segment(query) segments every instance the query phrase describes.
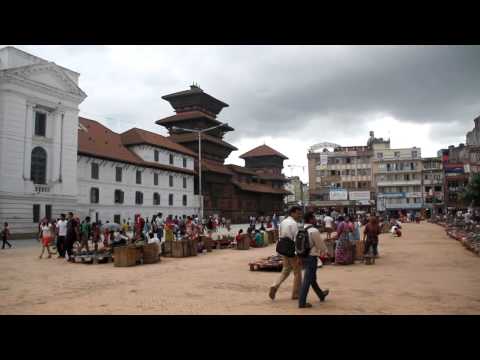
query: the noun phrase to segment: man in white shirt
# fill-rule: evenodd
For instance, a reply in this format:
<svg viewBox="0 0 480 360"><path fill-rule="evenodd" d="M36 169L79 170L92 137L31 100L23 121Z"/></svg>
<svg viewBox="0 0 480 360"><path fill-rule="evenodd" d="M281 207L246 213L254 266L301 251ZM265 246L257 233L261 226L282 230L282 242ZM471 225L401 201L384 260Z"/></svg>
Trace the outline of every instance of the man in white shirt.
<svg viewBox="0 0 480 360"><path fill-rule="evenodd" d="M56 245L58 252L58 257L60 258L64 258L65 256L65 240L67 233L67 223L66 216L65 214L61 214L61 218L58 220L56 225L57 231L57 240Z"/></svg>
<svg viewBox="0 0 480 360"><path fill-rule="evenodd" d="M323 220L325 224L325 228L327 236L327 239L330 239L332 231L333 231L333 221L334 221L332 217L328 215L326 215Z"/></svg>
<svg viewBox="0 0 480 360"><path fill-rule="evenodd" d="M292 299L295 300L299 299L300 290L302 278L300 259L296 256L292 257L282 256L283 266L281 275L277 280L270 288L269 297L273 300L275 299L275 295L283 281L285 281L293 270L294 274L294 282L292 295ZM289 211L289 216L282 221L279 226L279 239L286 237L294 241L298 232L298 221L300 221L302 216L302 208L298 206L293 206Z"/></svg>

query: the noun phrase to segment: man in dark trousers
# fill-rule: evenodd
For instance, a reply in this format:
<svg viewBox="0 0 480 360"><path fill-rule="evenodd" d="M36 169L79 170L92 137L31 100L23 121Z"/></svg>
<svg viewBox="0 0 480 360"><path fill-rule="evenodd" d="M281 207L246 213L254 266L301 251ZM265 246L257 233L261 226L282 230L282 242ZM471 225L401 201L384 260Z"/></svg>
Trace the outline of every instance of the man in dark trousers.
<svg viewBox="0 0 480 360"><path fill-rule="evenodd" d="M317 223L313 212L307 212L304 217L305 229L307 229L310 246L310 250L307 256L302 257L302 262L304 270L304 275L299 298L299 308L308 308L313 306L307 302L307 296L311 286L314 291L322 303L329 293L329 289L322 290L317 283L317 272L318 258L321 256L325 256L327 252L327 247L326 247L319 231L313 226Z"/></svg>
<svg viewBox="0 0 480 360"><path fill-rule="evenodd" d="M74 262L73 261L73 247L74 243L80 239L79 235L79 231L78 227L79 225L75 219L72 212L69 212L68 215L67 229L65 245L66 254L68 255L68 261Z"/></svg>
<svg viewBox="0 0 480 360"><path fill-rule="evenodd" d="M67 222L65 214L61 214L60 218L57 222L57 243L56 245L58 250L59 256L60 257L65 257L65 248L66 248L65 244L67 232Z"/></svg>
<svg viewBox="0 0 480 360"><path fill-rule="evenodd" d="M5 221L3 230L1 231L2 245L2 249L5 249L5 245L8 245L10 249L12 246L8 241L9 236L10 238L10 232L9 227L7 221L6 223Z"/></svg>

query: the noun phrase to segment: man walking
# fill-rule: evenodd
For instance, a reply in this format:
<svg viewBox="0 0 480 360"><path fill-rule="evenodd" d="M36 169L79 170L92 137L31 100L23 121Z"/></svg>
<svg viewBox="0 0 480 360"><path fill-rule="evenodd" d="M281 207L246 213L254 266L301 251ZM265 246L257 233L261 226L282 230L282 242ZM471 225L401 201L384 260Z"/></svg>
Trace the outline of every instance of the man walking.
<svg viewBox="0 0 480 360"><path fill-rule="evenodd" d="M67 223L65 214L61 214L60 220L58 220L57 225L57 241L56 246L58 250L58 257L65 257L65 250L67 230Z"/></svg>
<svg viewBox="0 0 480 360"><path fill-rule="evenodd" d="M9 238L11 234L10 233L9 226L7 222L6 223L5 221L4 226L1 232L2 244L2 249L5 249L5 245L8 245L10 249L12 246L8 241Z"/></svg>
<svg viewBox="0 0 480 360"><path fill-rule="evenodd" d="M74 217L72 212L69 212L68 215L67 229L66 240L66 253L68 256L68 261L74 262L73 261L73 246L76 241L80 239L79 228L78 224Z"/></svg>
<svg viewBox="0 0 480 360"><path fill-rule="evenodd" d="M302 277L300 260L297 256L291 257L283 256L282 254L283 267L281 275L275 283L270 287L269 296L274 301L276 293L281 285L288 277L293 269L294 275L294 282L292 295L292 299L295 300L299 299L300 290ZM302 208L299 206L294 206L289 209L288 215L290 215L280 223L279 230L279 238L287 238L294 242L298 231L298 226L297 222L301 220L302 214Z"/></svg>
<svg viewBox="0 0 480 360"><path fill-rule="evenodd" d="M299 308L308 308L313 306L306 301L310 286L322 302L323 302L329 293L329 289L322 290L317 283L316 276L318 264L318 257L326 255L327 249L319 231L315 226L316 220L313 212L307 212L304 217L304 221L306 226L305 229L308 233L308 237L310 248L309 253L302 257L302 261L304 270L304 277L300 292L299 303Z"/></svg>

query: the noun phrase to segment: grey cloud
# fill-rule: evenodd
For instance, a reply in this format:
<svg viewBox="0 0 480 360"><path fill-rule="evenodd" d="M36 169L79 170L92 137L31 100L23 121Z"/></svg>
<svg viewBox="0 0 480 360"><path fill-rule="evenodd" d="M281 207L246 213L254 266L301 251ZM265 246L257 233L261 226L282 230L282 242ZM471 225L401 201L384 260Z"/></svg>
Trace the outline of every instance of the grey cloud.
<svg viewBox="0 0 480 360"><path fill-rule="evenodd" d="M327 115L334 120L340 116L345 127L358 126L360 119L370 113L383 112L401 120L419 123L436 123L472 119L480 110L480 47L354 47L337 59L330 57L326 63L322 61L321 54L314 54L310 62L302 61L304 67L296 68L289 58L281 59L282 63L261 73L257 83L271 82L271 91L268 95L244 99L240 107L246 109L231 109L234 120L243 116L247 119L254 118L257 124L270 124L273 131L281 134L287 125L296 119L295 125L301 128L301 119L305 120L315 115L320 118ZM313 63L318 64L319 72L312 71ZM320 126L328 125L319 121Z"/></svg>
<svg viewBox="0 0 480 360"><path fill-rule="evenodd" d="M473 118L480 114L480 46L178 46L126 47L116 54L108 47L65 46L59 47L19 46L28 51L81 73L81 85L89 96L82 106L82 111L114 117L117 130L124 130L133 125L163 132L153 121L173 114L173 109L160 97L168 93L186 89L192 81L198 82L205 91L231 105L219 115L219 120L227 121L236 131L227 135L227 140L234 142L242 138L262 138L267 133L273 137L294 137L300 141L329 140L345 138L341 143L349 145L350 139L367 136L366 121L377 114L385 114L404 122L438 124L427 136L447 141L464 141L464 130L473 127ZM458 127L447 126L456 122Z"/></svg>

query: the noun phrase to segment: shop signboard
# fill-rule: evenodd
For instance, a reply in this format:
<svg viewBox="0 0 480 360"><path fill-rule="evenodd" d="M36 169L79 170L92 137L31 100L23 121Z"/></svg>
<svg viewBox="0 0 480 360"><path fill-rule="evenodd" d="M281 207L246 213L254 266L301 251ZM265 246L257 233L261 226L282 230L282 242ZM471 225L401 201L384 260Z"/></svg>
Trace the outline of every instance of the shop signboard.
<svg viewBox="0 0 480 360"><path fill-rule="evenodd" d="M336 200L347 200L348 198L348 191L343 189L331 189L329 195L329 197L331 201Z"/></svg>
<svg viewBox="0 0 480 360"><path fill-rule="evenodd" d="M349 200L362 201L367 201L367 203L370 199L370 191L350 191L349 194Z"/></svg>
<svg viewBox="0 0 480 360"><path fill-rule="evenodd" d="M448 174L461 174L465 173L465 169L463 164L445 164L444 167L445 173Z"/></svg>
<svg viewBox="0 0 480 360"><path fill-rule="evenodd" d="M406 197L404 192L393 192L391 193L378 193L377 197L382 198L402 198Z"/></svg>
<svg viewBox="0 0 480 360"><path fill-rule="evenodd" d="M405 192L405 197L412 198L418 197L422 197L422 193L420 192L407 192L406 194Z"/></svg>

